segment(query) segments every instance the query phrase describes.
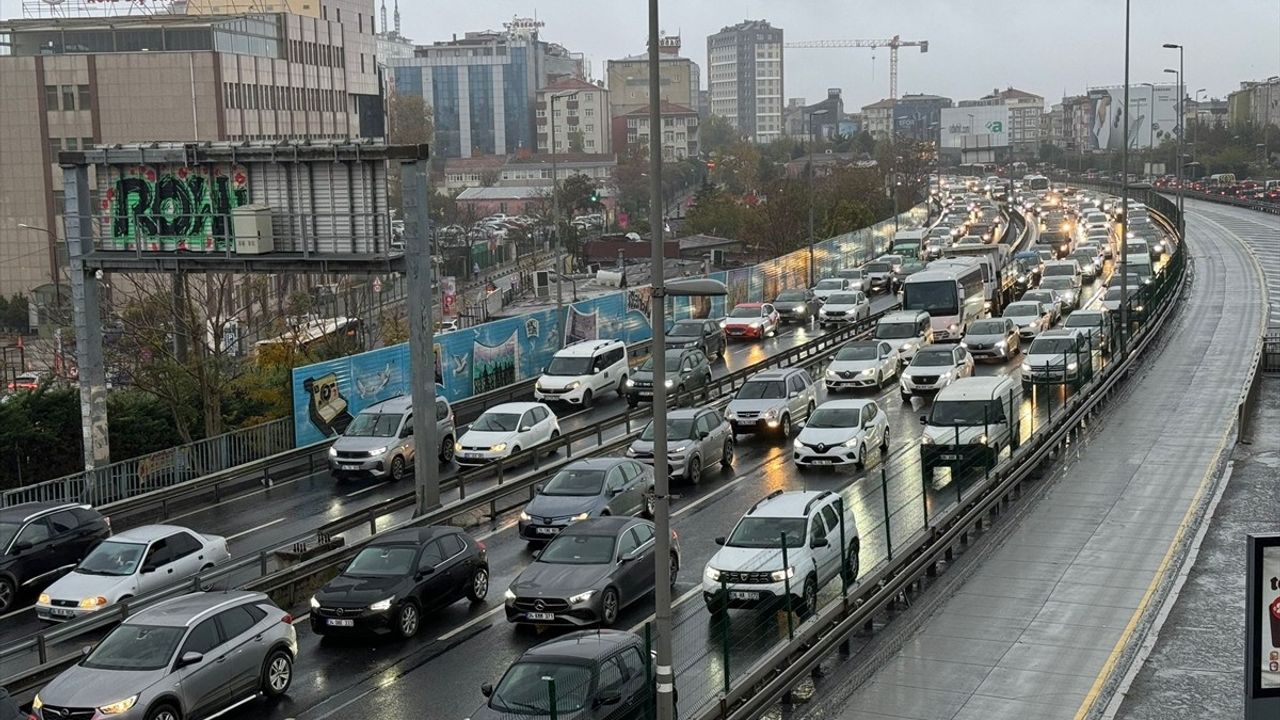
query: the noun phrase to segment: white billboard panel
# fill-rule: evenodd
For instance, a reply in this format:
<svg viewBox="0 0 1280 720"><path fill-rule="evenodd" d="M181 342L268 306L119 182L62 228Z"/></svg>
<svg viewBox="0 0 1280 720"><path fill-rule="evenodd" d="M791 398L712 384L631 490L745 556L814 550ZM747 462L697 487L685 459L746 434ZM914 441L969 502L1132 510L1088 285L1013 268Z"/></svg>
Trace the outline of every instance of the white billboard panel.
<svg viewBox="0 0 1280 720"><path fill-rule="evenodd" d="M962 149L1007 147L1009 143L1009 107L1004 105L945 108L941 110L941 148Z"/></svg>
<svg viewBox="0 0 1280 720"><path fill-rule="evenodd" d="M1177 103L1181 88L1173 84L1163 85L1134 85L1129 87L1129 144L1131 149L1145 149L1158 147L1167 140L1176 140L1179 129ZM1088 148L1096 150L1120 150L1123 146L1124 123L1123 119L1124 87L1094 88L1088 92L1090 107L1090 129L1088 137Z"/></svg>

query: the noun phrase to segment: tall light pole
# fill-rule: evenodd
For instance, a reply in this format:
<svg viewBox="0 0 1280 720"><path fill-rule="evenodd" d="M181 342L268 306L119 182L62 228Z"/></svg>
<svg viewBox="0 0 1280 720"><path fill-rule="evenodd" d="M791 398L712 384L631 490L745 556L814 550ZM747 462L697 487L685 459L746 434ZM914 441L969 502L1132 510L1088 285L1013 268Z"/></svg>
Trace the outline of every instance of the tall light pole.
<svg viewBox="0 0 1280 720"><path fill-rule="evenodd" d="M899 229L899 186L900 184L899 169L903 159L902 156L896 156L891 179L891 183L893 198L893 206L895 234Z"/></svg>
<svg viewBox="0 0 1280 720"><path fill-rule="evenodd" d="M1196 119L1192 129L1193 133L1191 144L1194 153L1198 153L1198 126L1200 123L1201 112L1200 103L1200 96L1202 93L1207 95L1207 89L1202 88L1196 90L1195 94L1196 110Z"/></svg>
<svg viewBox="0 0 1280 720"><path fill-rule="evenodd" d="M553 198L552 223L555 242L556 294L557 317L559 322L563 323L563 289L562 285L563 265L562 251L563 245L561 237L559 221L558 172L555 127L555 100L562 98L575 97L579 92L573 92L549 95L549 147L552 163L552 194ZM562 328L561 333L562 339L564 335Z"/></svg>
<svg viewBox="0 0 1280 720"><path fill-rule="evenodd" d="M1181 44L1171 43L1165 43L1162 47L1166 49L1177 49L1179 56L1179 64L1176 72L1178 95L1178 158L1177 162L1178 170L1177 176L1179 188L1178 197L1178 205L1180 225L1179 230L1185 233L1185 221L1183 216L1185 203L1185 194L1183 173L1182 169L1184 161L1183 152L1183 137L1185 133L1185 117L1183 103L1185 94L1184 81L1184 48ZM1166 74L1174 72L1170 69L1165 69Z"/></svg>
<svg viewBox="0 0 1280 720"><path fill-rule="evenodd" d="M1148 114L1152 116L1147 118L1146 125L1151 127L1152 123L1153 117L1154 95L1155 87L1153 83L1145 82L1140 85L1147 87L1149 91L1149 99ZM1149 132L1149 141L1148 150L1150 149L1153 141L1152 134ZM1140 145L1140 135L1137 141Z"/></svg>
<svg viewBox="0 0 1280 720"><path fill-rule="evenodd" d="M45 233L48 238L48 249L50 268L50 276L55 288L56 307L60 308L62 303L60 277L61 274L58 269L56 243L57 243L57 235L52 231L42 227L30 225L25 223L18 223L16 227L20 228Z"/></svg>
<svg viewBox="0 0 1280 720"><path fill-rule="evenodd" d="M813 129L813 117L828 114L827 108L808 113L808 133L810 143L807 166L809 203L808 214L808 286L813 287L816 283L815 271L814 224L814 214L815 210L814 195L814 182L813 151L815 143Z"/></svg>
<svg viewBox="0 0 1280 720"><path fill-rule="evenodd" d="M1131 0L1125 0L1124 81L1122 116L1123 122L1123 131L1121 197L1121 207L1119 232L1120 242L1120 270L1121 274L1120 289L1120 346L1122 359L1127 353L1128 315L1127 242L1127 214L1129 207L1129 129L1131 124L1129 116L1130 110L1130 40Z"/></svg>

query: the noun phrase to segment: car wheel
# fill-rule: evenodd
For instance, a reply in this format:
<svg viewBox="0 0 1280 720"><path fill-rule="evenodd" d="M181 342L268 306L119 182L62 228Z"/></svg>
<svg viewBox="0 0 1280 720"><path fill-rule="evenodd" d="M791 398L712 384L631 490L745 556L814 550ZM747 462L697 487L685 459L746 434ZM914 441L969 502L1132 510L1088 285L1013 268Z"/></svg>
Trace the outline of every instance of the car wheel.
<svg viewBox="0 0 1280 720"><path fill-rule="evenodd" d="M847 561L844 572L845 579L848 585L853 585L856 581L860 572L859 545L859 541L856 537L849 547Z"/></svg>
<svg viewBox="0 0 1280 720"><path fill-rule="evenodd" d="M401 638L406 639L411 638L417 634L420 624L420 614L417 606L412 600L404 602L401 606L397 614L396 629Z"/></svg>
<svg viewBox="0 0 1280 720"><path fill-rule="evenodd" d="M149 710L146 716L147 720L180 720L180 716L177 710L173 706L166 704L162 704L154 707Z"/></svg>
<svg viewBox="0 0 1280 720"><path fill-rule="evenodd" d="M618 593L616 589L612 587L608 587L603 592L601 601L600 624L601 628L609 628L616 622L619 613L620 605Z"/></svg>
<svg viewBox="0 0 1280 720"><path fill-rule="evenodd" d="M699 457L695 456L689 460L689 464L687 470L687 478L690 483L696 485L700 482L702 469L701 465L701 461Z"/></svg>
<svg viewBox="0 0 1280 720"><path fill-rule="evenodd" d="M800 606L797 610L797 614L802 618L807 618L815 612L818 606L818 591L816 578L811 574L806 580L803 588Z"/></svg>
<svg viewBox="0 0 1280 720"><path fill-rule="evenodd" d="M717 350L714 358L718 361L723 360L725 351L724 344L721 344Z"/></svg>
<svg viewBox="0 0 1280 720"><path fill-rule="evenodd" d="M616 391L619 397L625 398L625 389L627 377L625 375L620 378L617 386Z"/></svg>
<svg viewBox="0 0 1280 720"><path fill-rule="evenodd" d="M789 438L791 434L791 428L792 430L791 421L789 415L784 414L781 420L780 428L781 434L784 438Z"/></svg>
<svg viewBox="0 0 1280 720"><path fill-rule="evenodd" d="M656 501L654 488L645 493L643 500L642 515L649 520L655 518ZM606 510L604 514L608 514Z"/></svg>
<svg viewBox="0 0 1280 720"><path fill-rule="evenodd" d="M403 456L397 455L392 461L390 468L390 477L393 482L397 482L403 479L405 472L405 461Z"/></svg>
<svg viewBox="0 0 1280 720"><path fill-rule="evenodd" d="M634 408L638 406L638 399L627 395L627 403L629 407Z"/></svg>
<svg viewBox="0 0 1280 720"><path fill-rule="evenodd" d="M482 566L475 569L473 573L467 589L467 596L470 601L474 603L482 602L486 598L489 587L489 571L487 567Z"/></svg>
<svg viewBox="0 0 1280 720"><path fill-rule="evenodd" d="M901 399L904 404L910 404L912 395L905 393L901 393Z"/></svg>
<svg viewBox="0 0 1280 720"><path fill-rule="evenodd" d="M876 381L876 388L880 389L884 387L885 379L882 370L877 370Z"/></svg>
<svg viewBox="0 0 1280 720"><path fill-rule="evenodd" d="M734 460L734 441L730 438L726 438L722 452L721 464L722 468L727 470L732 467Z"/></svg>
<svg viewBox="0 0 1280 720"><path fill-rule="evenodd" d="M880 446L882 452L887 452L890 446L890 432L888 427L885 428Z"/></svg>
<svg viewBox="0 0 1280 720"><path fill-rule="evenodd" d="M7 612L14 602L16 593L16 587L13 581L8 578L0 577L0 613Z"/></svg>
<svg viewBox="0 0 1280 720"><path fill-rule="evenodd" d="M683 383L676 387L673 405L675 407L680 407L680 400L685 394L685 387Z"/></svg>
<svg viewBox="0 0 1280 720"><path fill-rule="evenodd" d="M268 699L278 699L286 693L291 684L293 659L288 652L282 649L277 649L268 656L262 667L261 690Z"/></svg>
<svg viewBox="0 0 1280 720"><path fill-rule="evenodd" d="M454 455L454 447L455 439L451 436L446 436L443 440L439 455L439 458L442 463L447 464L452 462Z"/></svg>
<svg viewBox="0 0 1280 720"><path fill-rule="evenodd" d="M585 390L583 395L582 404L583 408L588 408L592 407L593 398L592 391L589 389Z"/></svg>
<svg viewBox="0 0 1280 720"><path fill-rule="evenodd" d="M859 443L857 459L854 466L858 469L864 469L866 465L866 446L865 442Z"/></svg>
<svg viewBox="0 0 1280 720"><path fill-rule="evenodd" d="M811 418L816 406L814 402L810 401L808 404L805 417L806 421Z"/></svg>

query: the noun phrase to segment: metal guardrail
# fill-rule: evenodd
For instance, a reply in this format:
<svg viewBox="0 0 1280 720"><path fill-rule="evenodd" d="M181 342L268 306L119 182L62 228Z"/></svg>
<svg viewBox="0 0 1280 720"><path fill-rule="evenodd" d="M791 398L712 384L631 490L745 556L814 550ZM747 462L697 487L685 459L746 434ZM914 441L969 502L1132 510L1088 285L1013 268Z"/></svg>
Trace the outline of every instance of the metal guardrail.
<svg viewBox="0 0 1280 720"><path fill-rule="evenodd" d="M1270 373L1280 373L1280 333L1268 333L1264 338L1263 343L1262 368L1263 372Z"/></svg>

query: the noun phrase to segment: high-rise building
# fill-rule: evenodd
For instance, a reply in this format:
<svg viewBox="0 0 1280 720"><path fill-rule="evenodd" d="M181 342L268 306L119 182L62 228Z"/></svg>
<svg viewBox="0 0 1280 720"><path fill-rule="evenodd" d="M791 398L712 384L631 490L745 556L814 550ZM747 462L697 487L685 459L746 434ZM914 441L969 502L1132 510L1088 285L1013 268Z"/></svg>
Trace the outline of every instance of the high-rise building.
<svg viewBox="0 0 1280 720"><path fill-rule="evenodd" d="M585 67L581 56L538 38L542 22L518 18L505 24L504 31L467 32L464 37L417 47L413 58L389 58L396 92L422 96L433 110L436 143L433 152L440 157L463 157L531 151L535 148L534 109L538 89L561 77L583 78Z"/></svg>
<svg viewBox="0 0 1280 720"><path fill-rule="evenodd" d="M952 107L953 103L951 98L927 94L914 94L908 93L893 101L892 115L893 119L893 129L896 136L923 142L938 142L940 138L941 120L941 110Z"/></svg>
<svg viewBox="0 0 1280 720"><path fill-rule="evenodd" d="M681 41L679 36L664 36L659 39L659 67L660 97L662 101L696 109L699 103L700 79L700 68L694 61L680 56ZM649 74L647 54L638 54L619 59L606 61L606 80L610 92L611 116L616 117L625 115L639 108L647 108L649 101Z"/></svg>
<svg viewBox="0 0 1280 720"><path fill-rule="evenodd" d="M610 93L603 88L574 77L561 78L538 90L536 106L536 138L538 152L604 154L611 152ZM549 135L554 128L554 139Z"/></svg>
<svg viewBox="0 0 1280 720"><path fill-rule="evenodd" d="M748 20L720 31L708 37L708 84L711 114L723 116L738 130L757 143L770 142L783 134L783 30L770 25L767 21Z"/></svg>
<svg viewBox="0 0 1280 720"><path fill-rule="evenodd" d="M7 53L0 57L0 223L0 295L7 296L61 281L66 260L61 171L57 167L58 153L109 144L163 141L273 141L287 139L339 139L383 136L385 120L375 63L373 0L289 0L289 5L314 5L315 13L260 12L232 15L205 14L221 7L212 0L188 6L188 14L39 18L0 21L0 36L8 39Z"/></svg>
<svg viewBox="0 0 1280 720"><path fill-rule="evenodd" d="M829 88L825 99L813 104L806 104L804 98L791 98L784 112L786 134L792 137L808 139L811 133L815 138L830 139L839 133L840 122L846 117L840 88Z"/></svg>
<svg viewBox="0 0 1280 720"><path fill-rule="evenodd" d="M1232 126L1252 125L1258 127L1273 125L1280 127L1280 76L1263 81L1246 81L1241 83L1240 89L1228 95L1228 122Z"/></svg>

